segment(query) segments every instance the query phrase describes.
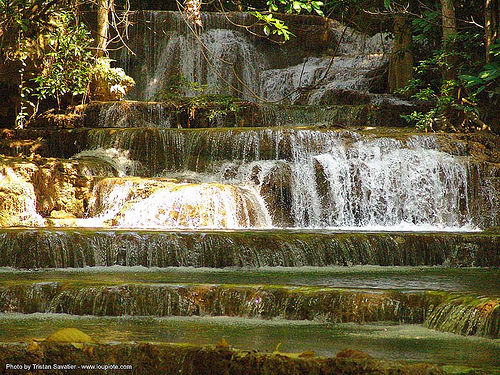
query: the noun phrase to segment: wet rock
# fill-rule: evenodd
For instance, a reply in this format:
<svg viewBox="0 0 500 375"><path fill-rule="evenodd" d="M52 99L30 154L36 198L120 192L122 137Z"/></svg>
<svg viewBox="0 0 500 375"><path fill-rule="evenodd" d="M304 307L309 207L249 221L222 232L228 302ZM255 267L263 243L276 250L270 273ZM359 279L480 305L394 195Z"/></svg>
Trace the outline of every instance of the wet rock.
<svg viewBox="0 0 500 375"><path fill-rule="evenodd" d="M324 105L356 105L369 104L371 100L370 95L364 92L351 89L333 89L328 91L322 96L320 102L317 104Z"/></svg>
<svg viewBox="0 0 500 375"><path fill-rule="evenodd" d="M0 132L0 153L7 156L32 157L40 156L45 157L49 157L68 158L81 151L86 144L87 131L83 129L26 128L28 129L17 129L13 130L5 129L9 132Z"/></svg>
<svg viewBox="0 0 500 375"><path fill-rule="evenodd" d="M44 224L43 218L37 213L36 206L36 199L33 185L19 177L10 169L0 166L0 226L39 226Z"/></svg>
<svg viewBox="0 0 500 375"><path fill-rule="evenodd" d="M327 374L362 375L371 374L384 375L440 375L445 373L436 366L427 364L400 363L366 358L328 358L322 357L302 358L292 353L288 354L282 353L278 355L233 349L219 349L213 346L197 346L186 344L152 344L148 343L112 344L83 344L94 346L94 350L81 350L69 344L42 342L35 351L27 351L27 344L1 344L0 349L0 365L3 369L7 363L52 364L56 363L85 364L94 363L116 365L130 365L134 372L153 374L174 374L181 373L187 375L213 374L250 375L270 374L275 375ZM43 374L63 374L65 370L51 368L43 370ZM87 374L88 370L72 369L71 374Z"/></svg>
<svg viewBox="0 0 500 375"><path fill-rule="evenodd" d="M179 183L173 180L129 178L106 179L99 182L96 188L90 211L92 215L100 214L109 219L109 223L114 226L131 227L195 228L236 228L265 227L270 225L265 208L262 207L256 194L249 189L231 185L208 183L195 184L191 183Z"/></svg>
<svg viewBox="0 0 500 375"><path fill-rule="evenodd" d="M236 99L232 103L230 98L221 99L206 97L201 97L198 104L193 98L179 98L179 102L147 102L125 101L105 102L107 101L94 102L77 108L76 110L84 119L83 124L90 128L96 128L155 127L178 128L203 128L226 127L248 127L262 125L262 117L257 105L247 101Z"/></svg>
<svg viewBox="0 0 500 375"><path fill-rule="evenodd" d="M39 224L44 222L39 219L40 215L45 216L51 215L52 211L65 212L71 217L83 217L93 184L94 175L112 175L116 173L112 167L104 162L94 161L83 162L40 158L29 159L6 157L0 157L0 167L3 171L4 197L3 201L5 206L2 212L5 216L4 225L14 225L16 221L20 225ZM33 221L26 219L15 219L26 217L34 217Z"/></svg>
<svg viewBox="0 0 500 375"><path fill-rule="evenodd" d="M276 318L291 320L320 320L338 323L353 322L393 321L408 323L423 323L428 311L445 300L448 295L433 293L367 292L342 290L331 288L300 288L260 286L202 285L160 285L129 284L112 286L83 286L61 285L56 289L46 287L45 282L18 286L0 286L0 311L7 312L34 313L62 313L76 315L115 316L129 315L134 316L227 316L235 317Z"/></svg>
<svg viewBox="0 0 500 375"><path fill-rule="evenodd" d="M337 353L337 358L342 358L363 359L367 359L372 358L370 355L364 352L358 350L350 349L344 349Z"/></svg>
<svg viewBox="0 0 500 375"><path fill-rule="evenodd" d="M69 129L81 127L83 126L83 118L81 114L77 112L73 112L69 109L67 113L55 113L49 112L43 113L35 119L29 123L29 128L50 128Z"/></svg>
<svg viewBox="0 0 500 375"><path fill-rule="evenodd" d="M442 303L437 305L429 314L425 321L427 327L442 331L451 332L464 335L474 335L493 338L499 338L500 332L500 299L496 298L465 296L455 296Z"/></svg>
<svg viewBox="0 0 500 375"><path fill-rule="evenodd" d="M292 173L291 166L286 162L280 161L268 171L262 179L262 181L256 181L260 187L260 193L265 202L273 221L277 226L290 227L294 224L293 216L291 211L292 193Z"/></svg>
<svg viewBox="0 0 500 375"><path fill-rule="evenodd" d="M220 268L234 266L258 267L263 266L322 266L364 264L401 266L446 265L449 255L459 243L477 243L482 251L476 253L475 264L481 267L496 267L500 265L500 236L492 234L414 233L393 234L389 233L327 233L286 233L257 231L249 232L240 231L230 232L174 232L134 231L133 235L118 231L66 230L55 231L45 230L12 230L2 229L0 233L0 266L25 268L105 266L116 265L154 267L183 266Z"/></svg>

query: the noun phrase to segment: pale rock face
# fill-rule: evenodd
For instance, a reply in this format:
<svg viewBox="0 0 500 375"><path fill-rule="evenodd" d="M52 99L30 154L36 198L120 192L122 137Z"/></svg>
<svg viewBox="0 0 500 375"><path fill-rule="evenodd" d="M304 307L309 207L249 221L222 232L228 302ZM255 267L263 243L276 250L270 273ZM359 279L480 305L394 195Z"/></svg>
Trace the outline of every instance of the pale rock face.
<svg viewBox="0 0 500 375"><path fill-rule="evenodd" d="M16 175L12 169L7 167L0 168L0 226L39 226L44 225L44 219L36 212L36 199L33 185Z"/></svg>
<svg viewBox="0 0 500 375"><path fill-rule="evenodd" d="M30 160L11 157L2 157L0 161L0 226L42 226L49 222L43 218L49 216L53 219L72 218L82 217L86 207L88 195L92 188L95 175L108 175L113 176L118 173L112 166L100 160L89 160L72 161L50 158L42 158Z"/></svg>

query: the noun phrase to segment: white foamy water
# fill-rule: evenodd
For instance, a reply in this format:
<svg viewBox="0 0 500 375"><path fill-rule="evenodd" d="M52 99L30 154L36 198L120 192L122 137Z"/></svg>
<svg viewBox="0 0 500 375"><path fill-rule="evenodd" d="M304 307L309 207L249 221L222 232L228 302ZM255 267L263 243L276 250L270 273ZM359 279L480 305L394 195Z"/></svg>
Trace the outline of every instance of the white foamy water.
<svg viewBox="0 0 500 375"><path fill-rule="evenodd" d="M351 132L281 129L263 129L240 131L192 131L158 130L160 142L151 150L152 164L158 170L158 159L166 160L162 176L234 187L235 191L252 190L254 203L258 199L268 212L275 227L381 230L439 231L476 230L478 226L474 219L478 214L471 198L474 190L471 186L470 165L467 158L457 157L441 151L432 136L414 136L404 140L370 137ZM135 137L137 132L120 132L108 137L95 137L95 141L103 148L109 142L115 146L136 144ZM171 196L158 195L155 199L149 199L146 204L136 206L147 211L150 205L162 206L161 200L170 200ZM140 156L147 165L149 157L141 150ZM261 228L256 224L251 224L252 228ZM137 217L142 214L134 211ZM175 161L170 155L176 155Z"/></svg>
<svg viewBox="0 0 500 375"><path fill-rule="evenodd" d="M187 82L196 82L201 85L206 85L205 93L217 93L222 92L229 93L249 99L253 97L251 92L258 92L259 73L266 65L264 57L242 32L223 29L211 29L201 34L199 39L189 34L179 34L171 35L163 40L162 51L157 65L154 69L154 75L148 78L145 92L142 97L143 101L151 98L162 89L168 77L172 77L179 73ZM189 84L180 88L186 96L200 95L200 87L189 88Z"/></svg>
<svg viewBox="0 0 500 375"><path fill-rule="evenodd" d="M131 160L129 155L129 151L113 148L94 148L96 149L85 150L73 156L72 159L93 158L101 160L107 163L114 168L120 177L136 174L139 167L139 163Z"/></svg>
<svg viewBox="0 0 500 375"><path fill-rule="evenodd" d="M114 179L100 181L94 190L90 205L90 212L94 217L88 220L88 225L94 225L98 223L120 227L131 228L221 228L232 229L256 227L263 228L271 228L271 220L264 203L253 188L228 185L203 183L199 184L183 183L161 180L135 179L128 180Z"/></svg>
<svg viewBox="0 0 500 375"><path fill-rule="evenodd" d="M188 81L208 86L205 93L229 94L251 100L257 100L253 93L267 100L279 100L297 88L317 84L324 79L312 92L308 99L309 103L315 103L333 90L340 89L355 89L366 90L370 81L365 75L386 63L393 43L390 35L382 33L371 36L360 33L337 22L330 20L319 28L325 27L333 38L320 57L313 57L308 47L296 48L293 53L284 48L254 37L242 27L255 24L256 20L246 13L202 13L203 28L197 36L188 28L182 15L177 12L162 12L150 11L143 13L144 25L131 31L136 50L141 50L140 57L132 56L124 49L118 59L127 71L133 70L137 84L133 97L140 100L148 100L160 91L172 77L180 74ZM187 86L180 89L182 93L190 96L199 95L200 91ZM286 101L295 102L299 95L293 93ZM336 53L332 66L328 69L334 49ZM336 40L341 38L342 42L337 50ZM304 22L311 22L312 18L304 18ZM134 65L128 70L131 60Z"/></svg>
<svg viewBox="0 0 500 375"><path fill-rule="evenodd" d="M287 101L293 104L300 96L299 88L308 87L313 87L308 99L308 104L316 104L331 91L340 89L361 90L368 91L370 79L364 76L369 72L381 66L386 62L386 57L380 53L370 55L345 56L329 57L308 57L300 64L286 68L267 70L262 73L261 88L261 95L270 100L278 100L288 96Z"/></svg>

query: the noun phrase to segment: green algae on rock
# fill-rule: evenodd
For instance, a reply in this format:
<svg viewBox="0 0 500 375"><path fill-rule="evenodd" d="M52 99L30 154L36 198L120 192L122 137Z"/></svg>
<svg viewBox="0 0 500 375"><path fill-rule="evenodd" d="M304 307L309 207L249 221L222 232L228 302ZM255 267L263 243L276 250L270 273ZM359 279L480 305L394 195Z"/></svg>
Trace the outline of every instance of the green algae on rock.
<svg viewBox="0 0 500 375"><path fill-rule="evenodd" d="M404 266L459 264L463 266L495 267L500 265L500 235L473 233L389 233L337 232L263 231L203 231L186 232L180 231L164 232L146 231L66 229L62 230L34 229L2 229L0 233L0 266L23 268L51 268L119 265L130 266L162 267L175 266L211 267L250 266L256 267L267 266L317 266L362 264Z"/></svg>
<svg viewBox="0 0 500 375"><path fill-rule="evenodd" d="M456 296L448 298L443 302L437 305L428 315L425 321L427 327L443 331L466 335L474 335L498 339L500 332L500 299L496 298L465 296Z"/></svg>
<svg viewBox="0 0 500 375"><path fill-rule="evenodd" d="M24 285L0 287L0 311L5 312L36 313L62 313L76 315L111 316L218 316L255 317L267 319L278 318L290 320L318 320L338 323L349 322L359 322L388 321L408 323L423 323L428 311L445 300L447 294L431 292L361 291L314 287L303 287L187 284L188 285L148 284L136 284L92 286L82 287L69 286L56 282L45 282Z"/></svg>
<svg viewBox="0 0 500 375"><path fill-rule="evenodd" d="M127 368L135 372L154 374L174 374L181 373L187 375L212 374L251 375L282 375L316 374L375 375L439 375L446 373L435 365L391 362L378 360L369 357L343 356L330 358L316 357L301 357L297 355L259 353L255 351L244 351L235 349L217 348L213 346L197 346L185 344L152 344L148 343L130 344L103 344L95 346L93 351L78 350L69 344L41 342L35 350L28 351L25 344L0 344L0 364L4 369L6 363L28 363L32 364L59 363L85 364L92 363L102 363L131 366ZM62 374L61 370L52 368L44 370L44 374ZM88 370L76 369L71 373L86 374Z"/></svg>

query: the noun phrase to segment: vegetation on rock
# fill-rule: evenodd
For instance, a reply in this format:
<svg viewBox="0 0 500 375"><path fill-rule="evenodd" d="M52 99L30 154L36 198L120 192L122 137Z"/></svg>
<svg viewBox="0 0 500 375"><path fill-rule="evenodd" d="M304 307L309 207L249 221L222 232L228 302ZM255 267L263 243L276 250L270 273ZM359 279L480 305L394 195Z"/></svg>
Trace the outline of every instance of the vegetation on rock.
<svg viewBox="0 0 500 375"><path fill-rule="evenodd" d="M39 113L52 108L59 110L84 101L90 96L97 99L121 99L134 84L133 80L125 75L121 69L111 68L107 58L96 56L90 31L80 18L78 5L72 3L37 0L27 0L12 2L8 0L0 2L0 58L2 62L0 69L0 83L12 101L15 112L15 125L21 128Z"/></svg>

